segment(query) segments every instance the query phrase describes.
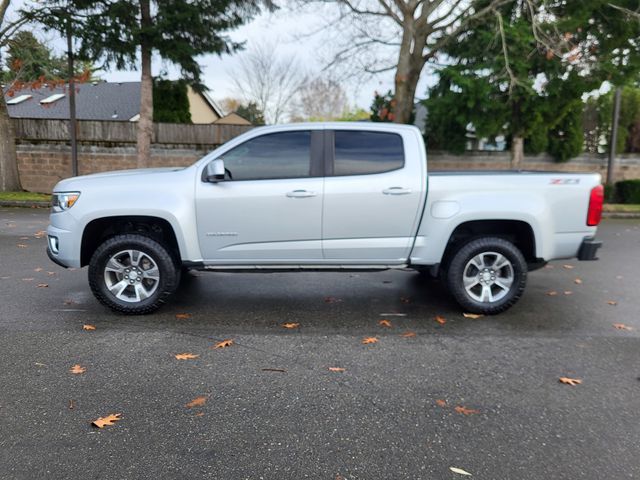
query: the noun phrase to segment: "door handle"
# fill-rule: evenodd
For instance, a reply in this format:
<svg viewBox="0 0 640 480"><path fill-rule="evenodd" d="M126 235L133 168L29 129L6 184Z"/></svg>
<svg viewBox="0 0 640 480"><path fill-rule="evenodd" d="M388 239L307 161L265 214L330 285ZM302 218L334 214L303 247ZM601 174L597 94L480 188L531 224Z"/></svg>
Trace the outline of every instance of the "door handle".
<svg viewBox="0 0 640 480"><path fill-rule="evenodd" d="M304 190L295 190L287 193L286 196L290 198L304 198L313 197L317 196L317 193L312 191Z"/></svg>
<svg viewBox="0 0 640 480"><path fill-rule="evenodd" d="M411 189L400 187L392 187L385 189L382 193L386 195L406 195L412 193Z"/></svg>

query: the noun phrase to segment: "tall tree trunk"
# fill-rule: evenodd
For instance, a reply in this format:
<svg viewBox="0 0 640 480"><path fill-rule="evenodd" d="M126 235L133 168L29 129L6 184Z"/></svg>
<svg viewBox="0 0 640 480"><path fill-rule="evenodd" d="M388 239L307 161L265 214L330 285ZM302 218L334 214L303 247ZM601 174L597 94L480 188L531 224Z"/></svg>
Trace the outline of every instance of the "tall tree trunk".
<svg viewBox="0 0 640 480"><path fill-rule="evenodd" d="M395 85L394 99L395 103L393 111L395 116L394 123L410 124L412 114L414 109L414 102L417 86L421 72L425 64L425 60L422 55L422 48L416 48L416 45L423 45L426 40L426 32L416 33L415 24L412 16L405 16L405 23L403 27L403 34L398 59L396 73L394 81Z"/></svg>
<svg viewBox="0 0 640 480"><path fill-rule="evenodd" d="M512 138L511 151L511 169L517 170L521 169L524 157L524 138L520 136L515 136L515 134Z"/></svg>
<svg viewBox="0 0 640 480"><path fill-rule="evenodd" d="M151 69L151 61L152 51L148 41L144 36L141 42L141 94L140 115L138 123L137 136L137 167L144 168L148 166L150 162L150 149L153 131L153 85ZM151 25L150 0L141 0L141 25L143 29Z"/></svg>
<svg viewBox="0 0 640 480"><path fill-rule="evenodd" d="M419 77L419 73L417 74L410 69L407 71L401 71L399 67L395 79L395 93L394 98L395 102L394 111L394 122L399 123L406 124L410 123L414 107L415 94Z"/></svg>
<svg viewBox="0 0 640 480"><path fill-rule="evenodd" d="M21 187L18 173L15 134L12 122L10 118L2 91L0 89L0 191L20 191Z"/></svg>

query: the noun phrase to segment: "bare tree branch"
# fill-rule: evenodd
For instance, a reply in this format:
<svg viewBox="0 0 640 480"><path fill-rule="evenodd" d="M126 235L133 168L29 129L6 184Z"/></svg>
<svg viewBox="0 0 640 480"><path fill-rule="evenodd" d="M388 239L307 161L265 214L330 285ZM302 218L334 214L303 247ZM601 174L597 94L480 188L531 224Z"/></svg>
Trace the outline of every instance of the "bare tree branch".
<svg viewBox="0 0 640 480"><path fill-rule="evenodd" d="M287 112L293 108L293 99L307 82L308 76L304 71L295 57L278 57L275 53L277 49L272 45L268 44L253 48L240 61L240 67L232 72L232 80L238 93L246 102L254 102L265 117L267 123L274 124L284 121Z"/></svg>

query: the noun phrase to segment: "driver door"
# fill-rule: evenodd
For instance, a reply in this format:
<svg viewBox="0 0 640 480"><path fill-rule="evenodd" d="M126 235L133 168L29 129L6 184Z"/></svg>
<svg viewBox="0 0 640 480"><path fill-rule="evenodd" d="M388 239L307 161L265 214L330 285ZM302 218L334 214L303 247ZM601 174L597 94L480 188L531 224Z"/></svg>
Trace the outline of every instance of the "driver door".
<svg viewBox="0 0 640 480"><path fill-rule="evenodd" d="M307 129L266 134L250 139L222 155L226 171L225 180L214 183L199 180L196 190L196 208L199 242L205 264L287 264L306 263L310 260L322 259L321 225L324 180L322 176L322 130Z"/></svg>

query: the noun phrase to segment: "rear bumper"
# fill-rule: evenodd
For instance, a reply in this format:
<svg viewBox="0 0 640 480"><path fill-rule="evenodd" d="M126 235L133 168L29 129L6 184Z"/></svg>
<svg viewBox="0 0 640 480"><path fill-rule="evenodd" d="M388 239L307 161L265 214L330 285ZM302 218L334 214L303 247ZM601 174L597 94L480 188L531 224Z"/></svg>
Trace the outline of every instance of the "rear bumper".
<svg viewBox="0 0 640 480"><path fill-rule="evenodd" d="M589 261L598 260L597 254L597 250L602 246L602 241L598 241L592 238L590 239L584 239L581 244L580 248L578 252L578 260L585 261Z"/></svg>

